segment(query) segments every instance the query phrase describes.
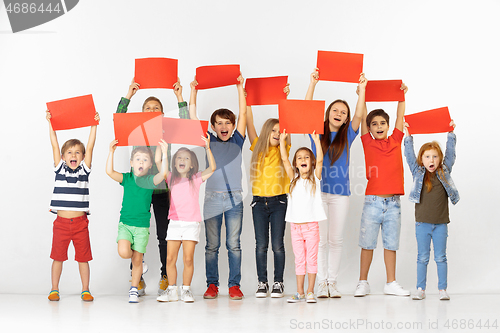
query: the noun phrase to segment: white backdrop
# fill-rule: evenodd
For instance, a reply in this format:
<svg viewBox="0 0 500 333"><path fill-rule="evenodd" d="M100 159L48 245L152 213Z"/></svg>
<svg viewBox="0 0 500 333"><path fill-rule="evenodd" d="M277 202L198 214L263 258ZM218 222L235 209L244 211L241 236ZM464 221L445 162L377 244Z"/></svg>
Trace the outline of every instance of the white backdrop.
<svg viewBox="0 0 500 333"><path fill-rule="evenodd" d="M0 108L2 116L0 176L2 180L1 216L3 261L0 277L0 293L47 293L50 289L50 254L53 214L48 212L54 177L44 102L88 94L92 94L101 117L92 167L90 233L94 259L91 263L91 290L97 294L125 293L129 285L129 262L118 257L115 240L123 189L104 173L109 142L114 138L112 116L121 97L125 95L134 72L134 58L166 57L179 59L179 72L185 99L189 100L189 84L198 66L220 64L240 64L244 78L288 75L292 99L304 99L311 72L316 64L317 50L364 53L364 70L368 79L403 79L408 86L407 114L447 106L457 125L457 159L452 175L462 200L450 209L448 253L450 293L500 292L498 281L500 243L497 239L500 228L496 210L498 181L491 153L497 150L498 142L493 132L499 120L496 99L499 89L498 42L500 2L496 1L376 1L189 1L83 0L70 12L52 22L12 35L3 2L0 6ZM340 292L353 293L359 274L358 234L365 185L364 160L360 139L356 139L352 147L351 173L352 191L339 283ZM404 287L413 289L416 282L416 243L414 235L414 208L405 195L402 199L402 230L397 262L397 278ZM255 245L250 203L252 197L246 190L242 239L242 291L249 296L254 293L257 282L254 251ZM200 119L207 119L216 108L227 107L237 112L237 89L233 86L201 91L198 95L198 111ZM314 97L328 103L338 98L346 99L353 110L356 102L355 84L320 81ZM168 115L177 116L176 101L172 90L143 90L134 96L129 110L138 112L145 98L153 94L160 98ZM157 287L159 265L155 227L153 222L146 258L151 270L145 277L151 293ZM60 289L67 293L78 293L80 289L78 269L71 246L68 260L64 266ZM205 291L204 235L196 249L193 288L198 295ZM373 293L382 292L385 274L380 240L369 277ZM293 254L287 229L285 286L287 294L295 290ZM277 106L254 107L255 123L258 130L268 117L277 117ZM60 144L73 136L87 142L89 128L58 132ZM223 292L227 291L227 256L223 244L220 255L220 280ZM119 148L115 157L116 170L128 171L128 148ZM396 103L369 103L368 110L383 106L391 116L391 128L394 123ZM417 135L415 147L435 138L444 146L446 135ZM437 289L435 263L431 260L429 267L429 293ZM310 141L302 135L293 135L292 152ZM405 193L411 191L411 176L405 161ZM248 139L243 148L244 161L247 166L250 158ZM245 186L249 180L245 169ZM268 265L272 267L271 251Z"/></svg>

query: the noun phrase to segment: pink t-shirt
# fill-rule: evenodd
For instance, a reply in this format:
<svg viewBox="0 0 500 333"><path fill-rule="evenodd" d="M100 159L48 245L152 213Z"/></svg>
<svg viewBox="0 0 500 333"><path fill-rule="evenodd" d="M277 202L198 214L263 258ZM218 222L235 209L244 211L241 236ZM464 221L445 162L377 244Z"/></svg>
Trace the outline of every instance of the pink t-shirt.
<svg viewBox="0 0 500 333"><path fill-rule="evenodd" d="M176 220L194 222L201 222L201 216L199 204L199 191L202 181L203 183L201 172L199 172L193 176L192 183L186 178L181 178L176 180L175 184L171 184L171 178L172 174L171 172L167 178L167 183L169 184L170 192L170 202L169 219Z"/></svg>

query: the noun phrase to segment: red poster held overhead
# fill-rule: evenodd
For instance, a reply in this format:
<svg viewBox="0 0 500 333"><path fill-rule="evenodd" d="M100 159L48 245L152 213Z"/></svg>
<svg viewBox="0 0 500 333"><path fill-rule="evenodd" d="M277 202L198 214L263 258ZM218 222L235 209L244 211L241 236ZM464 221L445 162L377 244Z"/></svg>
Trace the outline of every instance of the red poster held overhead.
<svg viewBox="0 0 500 333"><path fill-rule="evenodd" d="M213 66L204 66L196 68L196 79L198 84L196 88L198 90L204 89L208 89L230 85L239 84L237 79L240 75L240 65L215 65Z"/></svg>
<svg viewBox="0 0 500 333"><path fill-rule="evenodd" d="M277 77L253 78L246 79L245 88L247 94L246 100L248 106L257 105L263 105L278 104L279 101L288 98L286 94L283 90L286 86L288 78L287 76L279 76Z"/></svg>
<svg viewBox="0 0 500 333"><path fill-rule="evenodd" d="M365 102L380 102L401 101L405 101L405 96L404 91L400 89L402 84L402 80L372 80L367 82L365 98Z"/></svg>
<svg viewBox="0 0 500 333"><path fill-rule="evenodd" d="M325 101L309 100L281 100L279 103L279 120L281 133L284 129L288 133L312 134L314 130L317 134L323 134L324 126L324 119Z"/></svg>
<svg viewBox="0 0 500 333"><path fill-rule="evenodd" d="M187 119L169 118L165 117L162 121L163 125L163 139L168 143L192 145L205 146L205 141L201 140L201 136L205 137L208 130L208 121L193 120Z"/></svg>
<svg viewBox="0 0 500 333"><path fill-rule="evenodd" d="M162 139L162 122L163 114L159 112L137 112L133 113L117 113L113 114L115 137L118 141L118 146L157 146L159 141Z"/></svg>
<svg viewBox="0 0 500 333"><path fill-rule="evenodd" d="M317 63L317 67L319 71L319 80L358 83L360 75L363 71L363 54L326 51L318 51Z"/></svg>
<svg viewBox="0 0 500 333"><path fill-rule="evenodd" d="M47 107L51 114L51 124L54 131L72 129L96 125L100 124L94 119L96 111L92 95L85 95L83 96L77 97L56 101L46 103Z"/></svg>
<svg viewBox="0 0 500 333"><path fill-rule="evenodd" d="M160 88L173 89L173 85L177 82L178 76L178 59L160 58L143 58L141 59L135 59L135 74L134 81L140 85L140 89L149 89Z"/></svg>
<svg viewBox="0 0 500 333"><path fill-rule="evenodd" d="M405 120L409 125L408 130L410 135L417 134L422 134L441 133L453 131L453 127L450 125L451 119L448 107L443 107L409 115L405 115Z"/></svg>

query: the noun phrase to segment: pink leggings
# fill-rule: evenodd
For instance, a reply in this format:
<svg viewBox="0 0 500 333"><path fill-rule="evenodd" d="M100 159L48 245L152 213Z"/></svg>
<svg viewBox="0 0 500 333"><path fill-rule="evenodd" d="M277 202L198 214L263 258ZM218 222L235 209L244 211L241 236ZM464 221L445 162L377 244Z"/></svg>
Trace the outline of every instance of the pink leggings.
<svg viewBox="0 0 500 333"><path fill-rule="evenodd" d="M296 275L305 275L306 271L306 262L307 264L307 273L313 274L317 274L317 260L319 240L319 227L318 222L310 222L306 223L291 223L291 234L292 246L295 257L295 265Z"/></svg>

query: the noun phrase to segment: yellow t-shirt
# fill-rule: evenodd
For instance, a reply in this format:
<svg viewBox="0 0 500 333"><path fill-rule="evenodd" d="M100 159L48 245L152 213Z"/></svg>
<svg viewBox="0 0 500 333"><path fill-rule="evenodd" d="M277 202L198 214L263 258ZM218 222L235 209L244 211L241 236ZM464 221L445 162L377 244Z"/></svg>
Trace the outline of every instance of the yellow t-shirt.
<svg viewBox="0 0 500 333"><path fill-rule="evenodd" d="M256 166L256 173L252 183L252 194L255 196L260 196L269 197L288 193L290 182L283 167L281 165L281 159L280 146L275 147L269 147L269 151L264 160L264 166L262 170L260 168L260 160ZM252 152L258 140L258 136L253 142L250 148ZM288 157L291 146L287 145L286 149Z"/></svg>

